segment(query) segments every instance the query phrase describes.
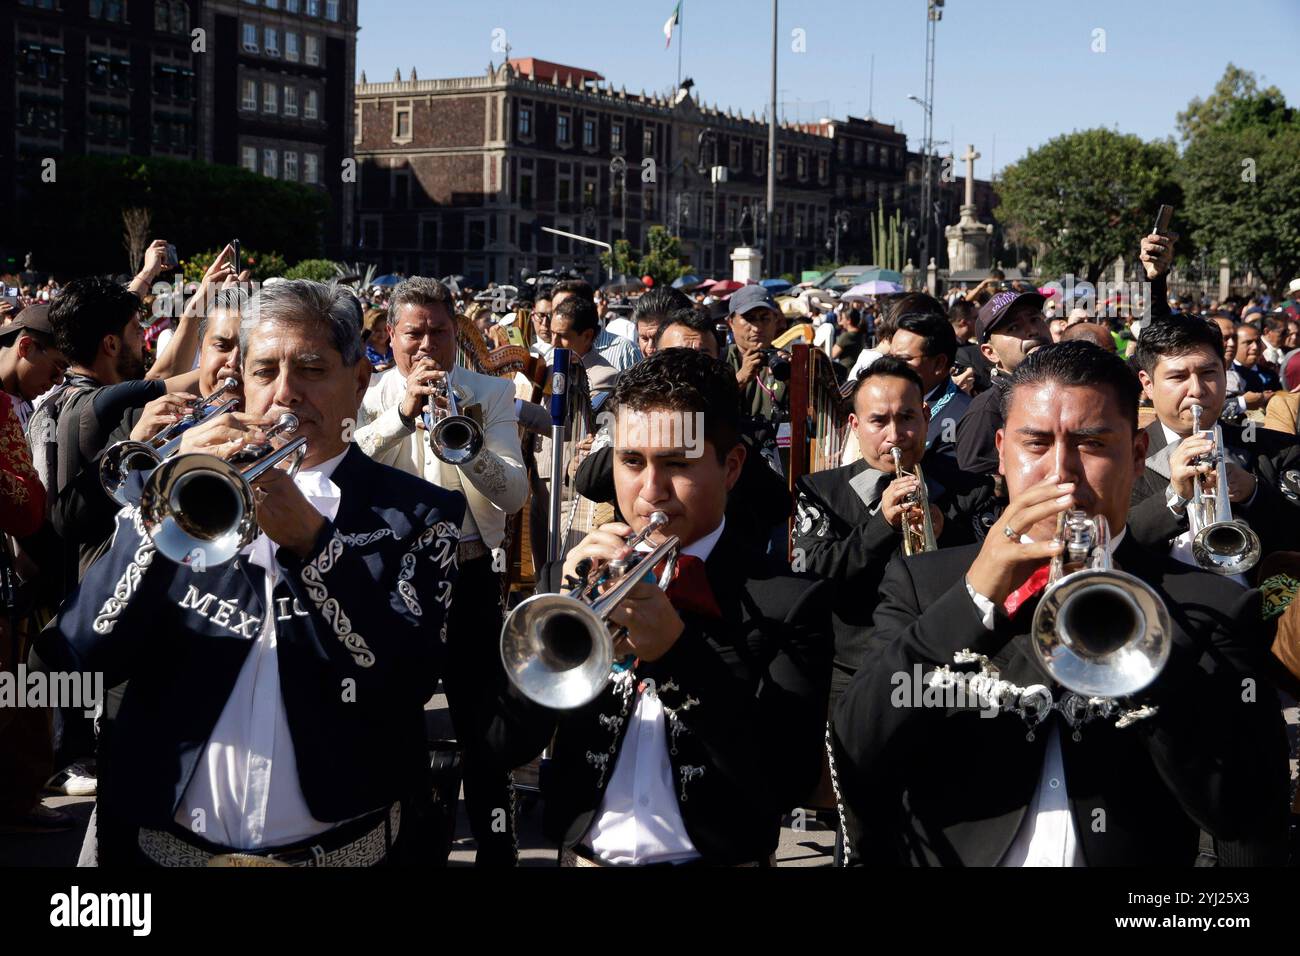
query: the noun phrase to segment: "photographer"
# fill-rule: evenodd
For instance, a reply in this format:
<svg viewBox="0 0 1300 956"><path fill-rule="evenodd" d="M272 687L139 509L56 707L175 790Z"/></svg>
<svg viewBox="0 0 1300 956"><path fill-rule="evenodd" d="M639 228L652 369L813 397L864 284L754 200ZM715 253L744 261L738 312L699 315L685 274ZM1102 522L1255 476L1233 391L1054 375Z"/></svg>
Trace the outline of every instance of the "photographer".
<svg viewBox="0 0 1300 956"><path fill-rule="evenodd" d="M735 343L727 351L726 361L736 373L736 379L741 391L741 411L743 416L775 422L788 416L782 407L786 398L786 383L775 375L770 365L772 341L779 332L781 321L780 311L770 293L763 286L754 285L740 288L730 297L728 323Z"/></svg>

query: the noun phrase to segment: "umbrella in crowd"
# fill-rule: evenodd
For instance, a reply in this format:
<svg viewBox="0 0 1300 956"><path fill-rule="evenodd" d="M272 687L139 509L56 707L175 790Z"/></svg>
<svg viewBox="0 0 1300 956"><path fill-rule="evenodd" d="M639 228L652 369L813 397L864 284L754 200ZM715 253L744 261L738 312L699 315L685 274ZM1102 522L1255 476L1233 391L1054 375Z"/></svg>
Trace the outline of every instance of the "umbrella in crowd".
<svg viewBox="0 0 1300 956"><path fill-rule="evenodd" d="M703 281L699 276L692 274L688 274L680 277L672 282L672 288L690 291L701 284Z"/></svg>
<svg viewBox="0 0 1300 956"><path fill-rule="evenodd" d="M733 280L718 280L710 287L709 292L715 296L725 296L743 287L743 283Z"/></svg>
<svg viewBox="0 0 1300 956"><path fill-rule="evenodd" d="M775 295L781 294L792 287L792 283L780 278L770 278L761 280L759 284Z"/></svg>
<svg viewBox="0 0 1300 956"><path fill-rule="evenodd" d="M389 274L376 278L371 282L371 286L385 288L397 286L403 280L398 276L393 274Z"/></svg>
<svg viewBox="0 0 1300 956"><path fill-rule="evenodd" d="M895 282L880 280L872 280L856 284L844 294L844 298L851 298L901 293L902 289L901 285Z"/></svg>
<svg viewBox="0 0 1300 956"><path fill-rule="evenodd" d="M637 277L620 274L605 283L600 289L601 293L618 295L644 291L645 287L641 279Z"/></svg>

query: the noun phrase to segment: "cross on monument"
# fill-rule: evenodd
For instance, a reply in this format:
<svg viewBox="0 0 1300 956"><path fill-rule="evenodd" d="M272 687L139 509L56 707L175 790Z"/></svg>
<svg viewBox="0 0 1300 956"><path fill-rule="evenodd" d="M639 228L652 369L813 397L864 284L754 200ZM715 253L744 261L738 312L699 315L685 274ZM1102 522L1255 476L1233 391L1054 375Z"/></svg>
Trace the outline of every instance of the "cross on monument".
<svg viewBox="0 0 1300 956"><path fill-rule="evenodd" d="M974 205L974 170L973 166L974 160L980 158L981 154L975 151L973 145L968 145L967 152L961 157L967 162L965 192L965 200L964 205L969 206Z"/></svg>

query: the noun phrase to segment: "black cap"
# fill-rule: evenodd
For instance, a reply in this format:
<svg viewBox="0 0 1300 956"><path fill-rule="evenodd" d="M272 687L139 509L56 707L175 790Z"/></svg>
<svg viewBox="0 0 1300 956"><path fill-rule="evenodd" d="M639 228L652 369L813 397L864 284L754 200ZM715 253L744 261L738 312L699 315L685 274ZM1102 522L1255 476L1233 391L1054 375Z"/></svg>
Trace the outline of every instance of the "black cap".
<svg viewBox="0 0 1300 956"><path fill-rule="evenodd" d="M997 293L979 310L976 328L976 340L980 343L987 342L991 333L1006 320L1014 305L1023 300L1033 302L1040 311L1047 300L1044 296L1037 292L1018 292L1008 290Z"/></svg>
<svg viewBox="0 0 1300 956"><path fill-rule="evenodd" d="M0 327L0 340L6 340L22 330L29 330L54 339L54 331L49 320L49 305L45 304L29 305L12 320Z"/></svg>

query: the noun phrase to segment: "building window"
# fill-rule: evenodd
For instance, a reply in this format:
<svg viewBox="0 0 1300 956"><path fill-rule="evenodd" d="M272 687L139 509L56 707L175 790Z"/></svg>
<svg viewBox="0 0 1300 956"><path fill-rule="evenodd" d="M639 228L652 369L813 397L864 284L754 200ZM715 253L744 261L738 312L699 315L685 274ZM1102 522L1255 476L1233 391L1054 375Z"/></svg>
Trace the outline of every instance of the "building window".
<svg viewBox="0 0 1300 956"><path fill-rule="evenodd" d="M596 148L596 122L594 119L584 118L583 125L583 146L589 148Z"/></svg>
<svg viewBox="0 0 1300 956"><path fill-rule="evenodd" d="M155 30L164 32L169 30L170 26L169 0L156 0L155 5Z"/></svg>
<svg viewBox="0 0 1300 956"><path fill-rule="evenodd" d="M571 133L570 129L571 117L566 114L559 114L557 121L557 142L563 144L567 144L571 142Z"/></svg>
<svg viewBox="0 0 1300 956"><path fill-rule="evenodd" d="M360 144L363 139L363 121L364 111L361 105L356 105L354 113L354 143Z"/></svg>
<svg viewBox="0 0 1300 956"><path fill-rule="evenodd" d="M258 106L257 89L257 84L255 80L249 79L244 79L242 86L242 109L256 112Z"/></svg>
<svg viewBox="0 0 1300 956"><path fill-rule="evenodd" d="M267 56L272 57L278 57L280 53L279 44L278 30L267 26L264 30L264 49Z"/></svg>
<svg viewBox="0 0 1300 956"><path fill-rule="evenodd" d="M848 142L846 139L840 138L837 145L837 155L839 160L843 161L847 159L847 152Z"/></svg>
<svg viewBox="0 0 1300 956"><path fill-rule="evenodd" d="M256 173L257 169L257 151L255 147L245 146L242 149L242 156L241 165L245 170Z"/></svg>
<svg viewBox="0 0 1300 956"><path fill-rule="evenodd" d="M853 163L856 165L860 165L863 157L863 143L859 140L855 140L853 146Z"/></svg>
<svg viewBox="0 0 1300 956"><path fill-rule="evenodd" d="M183 0L173 0L171 7L171 32L178 34L184 34L188 32L187 28L188 22L188 8L186 4Z"/></svg>
<svg viewBox="0 0 1300 956"><path fill-rule="evenodd" d="M243 38L242 43L244 51L253 52L259 52L257 28L255 24L245 23L242 28Z"/></svg>
<svg viewBox="0 0 1300 956"><path fill-rule="evenodd" d="M275 10L279 8L279 0L265 0L265 4L268 9Z"/></svg>
<svg viewBox="0 0 1300 956"><path fill-rule="evenodd" d="M319 38L312 35L307 35L305 39L305 62L309 65L320 65L320 55Z"/></svg>
<svg viewBox="0 0 1300 956"><path fill-rule="evenodd" d="M263 166L262 170L263 174L270 178L277 178L278 174L278 155L276 149L263 149L263 156L262 158Z"/></svg>
<svg viewBox="0 0 1300 956"><path fill-rule="evenodd" d="M306 15L313 17L320 17L320 0L306 0Z"/></svg>
<svg viewBox="0 0 1300 956"><path fill-rule="evenodd" d="M518 115L518 132L521 137L530 137L532 134L532 107L521 106Z"/></svg>
<svg viewBox="0 0 1300 956"><path fill-rule="evenodd" d="M290 181L296 182L298 178L298 155L297 151L286 151L284 155L284 179Z"/></svg>
<svg viewBox="0 0 1300 956"><path fill-rule="evenodd" d="M268 82L263 84L263 113L274 114L278 112L278 85Z"/></svg>
<svg viewBox="0 0 1300 956"><path fill-rule="evenodd" d="M319 181L319 157L313 153L308 153L303 156L304 169L303 180L309 184L317 184Z"/></svg>
<svg viewBox="0 0 1300 956"><path fill-rule="evenodd" d="M288 62L299 62L300 56L299 35L294 32L286 32L285 37L285 57Z"/></svg>
<svg viewBox="0 0 1300 956"><path fill-rule="evenodd" d="M784 177L786 168L785 157L785 149L778 149L776 153L776 168L775 172L777 177Z"/></svg>
<svg viewBox="0 0 1300 956"><path fill-rule="evenodd" d="M805 180L807 177L807 163L806 156L803 152L799 152L796 157L796 175L799 180Z"/></svg>
<svg viewBox="0 0 1300 956"><path fill-rule="evenodd" d="M754 173L759 174L763 173L765 168L763 148L761 144L755 143L752 150L752 165Z"/></svg>
<svg viewBox="0 0 1300 956"><path fill-rule="evenodd" d="M309 90L305 93L303 114L305 119L313 120L318 118L318 92L315 90Z"/></svg>
<svg viewBox="0 0 1300 956"><path fill-rule="evenodd" d="M284 115L296 117L298 114L298 91L296 87L287 84L284 89Z"/></svg>
<svg viewBox="0 0 1300 956"><path fill-rule="evenodd" d="M876 165L877 157L877 148L876 144L869 144L867 150L867 159L868 165Z"/></svg>
<svg viewBox="0 0 1300 956"><path fill-rule="evenodd" d="M90 0L89 9L89 14L92 18L105 20L113 22L125 22L126 13L125 4L122 0ZM46 9L52 9L52 4L44 3L39 5Z"/></svg>
<svg viewBox="0 0 1300 956"><path fill-rule="evenodd" d="M611 127L611 151L618 153L623 152L623 125L620 123L614 123Z"/></svg>
<svg viewBox="0 0 1300 956"><path fill-rule="evenodd" d="M406 107L400 108L394 107L394 114L393 139L400 141L409 141L412 135L411 131L412 107Z"/></svg>
<svg viewBox="0 0 1300 956"><path fill-rule="evenodd" d="M820 183L824 184L828 182L829 178L829 157L823 154L818 157L818 179Z"/></svg>
<svg viewBox="0 0 1300 956"><path fill-rule="evenodd" d="M643 132L643 154L646 158L652 156L654 152L654 131L652 127L647 126Z"/></svg>
<svg viewBox="0 0 1300 956"><path fill-rule="evenodd" d="M327 0L326 5L326 19L337 22L340 18L340 4L339 0Z"/></svg>
<svg viewBox="0 0 1300 956"><path fill-rule="evenodd" d="M300 10L300 0L285 0L285 12L297 14Z"/></svg>
<svg viewBox="0 0 1300 956"><path fill-rule="evenodd" d="M521 171L519 176L517 199L520 206L524 208L531 208L534 194L533 183L534 178L532 172L525 172Z"/></svg>

